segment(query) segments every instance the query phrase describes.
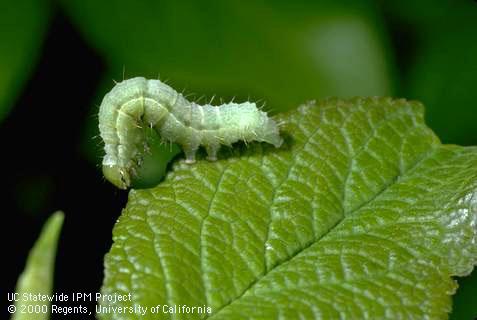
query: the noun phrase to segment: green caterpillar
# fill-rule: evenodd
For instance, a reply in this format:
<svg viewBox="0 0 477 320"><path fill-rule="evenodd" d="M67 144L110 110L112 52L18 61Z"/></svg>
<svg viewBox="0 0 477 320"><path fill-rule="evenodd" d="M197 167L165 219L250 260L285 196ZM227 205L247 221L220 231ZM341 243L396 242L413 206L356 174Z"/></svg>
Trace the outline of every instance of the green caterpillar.
<svg viewBox="0 0 477 320"><path fill-rule="evenodd" d="M245 102L240 104L234 103L228 103L220 106L200 105L189 101L182 95L169 86L158 80L149 80L142 77L137 77L119 82L104 98L99 109L99 125L100 135L104 143L105 156L102 163L103 173L106 179L120 189L125 189L129 187L133 176L140 165L142 154L147 146L143 127L149 126L157 131L163 141L175 143L181 146L185 154L186 163L194 163L196 152L200 146L204 146L208 155L207 159L213 161L217 159L217 153L221 145L229 145L240 140L266 142L272 144L277 148L281 146L283 140L280 136L277 123L267 116L266 112L258 110L255 103Z"/></svg>

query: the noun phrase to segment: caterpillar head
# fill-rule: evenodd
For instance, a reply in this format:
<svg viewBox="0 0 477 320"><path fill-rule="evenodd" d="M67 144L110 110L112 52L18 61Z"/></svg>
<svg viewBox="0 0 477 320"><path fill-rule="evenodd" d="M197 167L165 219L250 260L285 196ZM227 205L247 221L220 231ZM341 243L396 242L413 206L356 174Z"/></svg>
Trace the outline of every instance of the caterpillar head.
<svg viewBox="0 0 477 320"><path fill-rule="evenodd" d="M102 168L103 174L105 178L118 188L121 189L126 189L130 186L131 180L130 175L127 170L116 165L103 165Z"/></svg>

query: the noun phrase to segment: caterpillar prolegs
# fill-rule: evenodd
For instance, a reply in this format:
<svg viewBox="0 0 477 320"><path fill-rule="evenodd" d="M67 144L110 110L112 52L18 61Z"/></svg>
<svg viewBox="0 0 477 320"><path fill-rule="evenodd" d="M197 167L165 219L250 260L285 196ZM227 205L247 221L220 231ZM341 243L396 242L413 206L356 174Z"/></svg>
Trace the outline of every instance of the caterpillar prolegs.
<svg viewBox="0 0 477 320"><path fill-rule="evenodd" d="M131 178L139 166L142 154L148 146L143 129L147 126L155 129L163 141L176 143L182 147L186 158L186 163L194 163L197 150L200 146L204 146L208 155L207 159L213 161L217 159L217 153L221 145L229 146L233 143L241 140L246 142L255 141L270 143L279 148L283 141L280 135L277 123L264 112L257 109L256 104L248 102L240 103L228 103L220 106L200 105L189 101L181 94L159 80L149 80L142 77L137 77L119 82L104 98L99 109L99 125L100 135L104 142L105 155L102 163L104 177L119 188L125 189L130 186Z"/></svg>

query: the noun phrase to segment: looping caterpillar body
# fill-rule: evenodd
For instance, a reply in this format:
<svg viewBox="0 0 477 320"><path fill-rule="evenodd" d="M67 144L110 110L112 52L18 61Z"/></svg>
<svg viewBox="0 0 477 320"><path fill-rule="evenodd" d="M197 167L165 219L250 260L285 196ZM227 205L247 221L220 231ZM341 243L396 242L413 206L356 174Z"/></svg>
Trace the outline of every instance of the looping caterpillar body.
<svg viewBox="0 0 477 320"><path fill-rule="evenodd" d="M221 145L229 145L240 140L266 142L280 148L283 141L280 135L277 123L256 107L255 103L246 102L242 103L228 103L220 106L200 105L189 101L182 95L169 86L158 80L148 80L142 77L137 77L119 82L110 92L106 94L100 106L99 115L99 125L100 135L104 142L105 155L102 163L104 177L119 188L124 189L128 188L131 182L131 178L140 164L141 156L147 146L143 126L149 126L157 131L163 141L180 144L186 156L186 163L194 163L196 152L200 146L204 146L208 155L207 159L213 161L217 159L216 155Z"/></svg>

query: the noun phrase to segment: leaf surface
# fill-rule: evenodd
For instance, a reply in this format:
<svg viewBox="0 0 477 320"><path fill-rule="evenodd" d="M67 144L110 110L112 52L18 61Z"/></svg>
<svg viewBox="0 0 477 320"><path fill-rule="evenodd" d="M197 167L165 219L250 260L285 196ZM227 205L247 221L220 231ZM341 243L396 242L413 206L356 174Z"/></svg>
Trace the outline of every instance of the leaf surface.
<svg viewBox="0 0 477 320"><path fill-rule="evenodd" d="M152 189L131 191L128 204L114 229L114 243L105 261L104 293L132 293L133 300L119 305L210 306L212 314L175 314L165 313L140 315L100 314L101 319L209 318L214 319L349 319L446 318L451 309L451 296L457 288L452 276L469 274L477 260L477 148L442 145L423 120L423 107L419 103L387 98L367 98L346 100L328 99L317 104L310 103L276 118L285 123L282 133L287 143L279 150L264 144L241 145L224 152L220 161L213 163L203 160L191 166L178 161L163 183Z"/></svg>

